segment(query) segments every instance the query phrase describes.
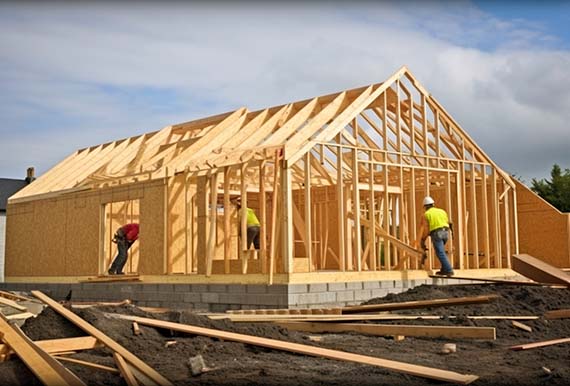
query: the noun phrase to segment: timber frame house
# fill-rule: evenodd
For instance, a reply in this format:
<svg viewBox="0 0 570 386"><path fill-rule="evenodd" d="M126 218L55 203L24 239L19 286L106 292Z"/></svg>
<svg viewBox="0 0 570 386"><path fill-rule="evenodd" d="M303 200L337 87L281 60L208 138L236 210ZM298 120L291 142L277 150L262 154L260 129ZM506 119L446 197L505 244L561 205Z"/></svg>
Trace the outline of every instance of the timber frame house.
<svg viewBox="0 0 570 386"><path fill-rule="evenodd" d="M211 117L165 127L158 131L78 150L9 199L6 279L11 280L73 280L105 273L115 252L110 238L119 225L132 221L141 223L140 239L131 251L126 270L148 280L166 281L273 282L315 281L319 274L347 278L412 278L415 271L425 276L425 267L420 267L421 253L415 248L424 195L432 195L437 205L448 211L454 234L447 247L454 270L490 270L510 269L510 256L519 251L516 184L509 176L494 163L404 66L384 82L252 112L244 108ZM246 216L239 216L231 200L239 195L243 206L254 209L261 223L261 250L245 250ZM426 268L437 269L439 263L430 247Z"/></svg>

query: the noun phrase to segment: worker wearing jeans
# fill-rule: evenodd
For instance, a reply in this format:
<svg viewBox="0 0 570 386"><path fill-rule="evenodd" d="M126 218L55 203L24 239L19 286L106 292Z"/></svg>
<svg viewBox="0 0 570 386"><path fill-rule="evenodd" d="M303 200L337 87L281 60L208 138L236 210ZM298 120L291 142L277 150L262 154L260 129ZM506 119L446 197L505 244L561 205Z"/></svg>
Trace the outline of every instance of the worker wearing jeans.
<svg viewBox="0 0 570 386"><path fill-rule="evenodd" d="M451 276L454 274L453 269L450 263L445 250L445 246L449 238L449 234L450 226L447 213L443 209L435 207L434 199L428 196L424 198L423 203L425 211L422 218L420 236L421 234L421 246L423 250L427 250L425 243L426 237L430 237L437 256L441 264L441 270L436 272L437 275Z"/></svg>
<svg viewBox="0 0 570 386"><path fill-rule="evenodd" d="M139 230L139 225L135 223L131 223L123 226L117 230L112 241L117 243L118 253L107 273L111 275L117 274L119 275L123 274L123 269L128 257L128 250L138 238Z"/></svg>

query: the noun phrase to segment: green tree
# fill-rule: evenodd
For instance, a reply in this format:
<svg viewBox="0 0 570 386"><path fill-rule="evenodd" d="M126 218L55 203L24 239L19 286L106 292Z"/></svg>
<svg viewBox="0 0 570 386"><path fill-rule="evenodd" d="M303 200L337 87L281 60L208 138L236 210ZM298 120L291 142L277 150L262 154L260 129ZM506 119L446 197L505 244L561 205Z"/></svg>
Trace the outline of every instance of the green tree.
<svg viewBox="0 0 570 386"><path fill-rule="evenodd" d="M547 201L562 212L570 212L570 169L565 169L563 173L559 165L554 164L552 168L550 181L546 179L537 180L533 178L531 182L531 190Z"/></svg>

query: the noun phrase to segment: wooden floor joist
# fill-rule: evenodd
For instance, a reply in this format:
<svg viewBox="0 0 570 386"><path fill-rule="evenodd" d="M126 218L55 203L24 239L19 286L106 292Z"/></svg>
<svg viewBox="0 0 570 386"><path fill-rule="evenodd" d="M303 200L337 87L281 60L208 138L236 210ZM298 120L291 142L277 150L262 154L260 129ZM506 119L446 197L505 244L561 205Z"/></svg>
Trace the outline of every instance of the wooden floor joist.
<svg viewBox="0 0 570 386"><path fill-rule="evenodd" d="M557 344L566 343L570 343L570 338L563 338L559 339L545 341L537 342L513 346L509 347L509 349L514 350L526 350L531 349L548 346Z"/></svg>
<svg viewBox="0 0 570 386"><path fill-rule="evenodd" d="M48 354L36 345L17 328L14 327L0 314L0 330L2 333L2 341L6 343L20 358L26 365L38 378L44 385L54 385L63 386L67 385L74 386L85 386L83 382Z"/></svg>
<svg viewBox="0 0 570 386"><path fill-rule="evenodd" d="M552 283L570 286L570 275L560 269L553 266L543 261L526 254L517 254L512 256L512 269L528 278L538 282Z"/></svg>
<svg viewBox="0 0 570 386"><path fill-rule="evenodd" d="M374 357L305 345L241 334L170 322L162 321L154 319L137 317L122 315L121 318L138 322L139 324L193 334L207 336L224 340L233 341L275 349L293 352L306 355L315 356L338 360L348 361L391 369L395 371L426 378L439 380L459 384L468 384L479 378L475 375L465 374L395 361Z"/></svg>
<svg viewBox="0 0 570 386"><path fill-rule="evenodd" d="M382 336L391 336L400 335L414 337L462 338L483 339L496 340L496 335L495 328L491 327L436 326L416 325L392 325L352 323L329 323L307 322L277 322L279 326L286 328L290 330L317 333L355 332L369 335Z"/></svg>
<svg viewBox="0 0 570 386"><path fill-rule="evenodd" d="M147 364L126 349L118 343L90 324L40 291L32 291L32 294L49 306L61 315L80 328L97 339L106 346L119 354L128 362L154 381L161 386L170 386L173 384L161 375Z"/></svg>
<svg viewBox="0 0 570 386"><path fill-rule="evenodd" d="M483 296L450 298L446 299L435 299L392 303L376 304L342 307L342 314L360 313L369 312L387 311L411 309L422 308L427 308L458 305L473 304L486 303L497 298L497 295L481 295Z"/></svg>

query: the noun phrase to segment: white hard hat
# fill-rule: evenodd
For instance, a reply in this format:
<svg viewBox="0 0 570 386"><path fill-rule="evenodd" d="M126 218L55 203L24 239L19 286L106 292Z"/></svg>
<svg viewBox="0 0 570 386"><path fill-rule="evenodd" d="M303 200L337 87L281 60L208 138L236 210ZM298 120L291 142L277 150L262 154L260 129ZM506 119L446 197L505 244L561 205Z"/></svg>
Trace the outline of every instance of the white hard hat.
<svg viewBox="0 0 570 386"><path fill-rule="evenodd" d="M435 203L432 197L428 196L426 196L423 201L423 206L432 205Z"/></svg>

